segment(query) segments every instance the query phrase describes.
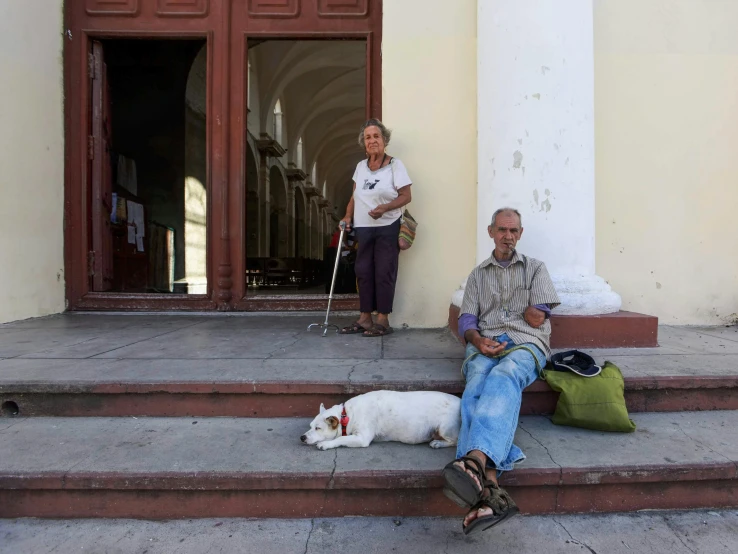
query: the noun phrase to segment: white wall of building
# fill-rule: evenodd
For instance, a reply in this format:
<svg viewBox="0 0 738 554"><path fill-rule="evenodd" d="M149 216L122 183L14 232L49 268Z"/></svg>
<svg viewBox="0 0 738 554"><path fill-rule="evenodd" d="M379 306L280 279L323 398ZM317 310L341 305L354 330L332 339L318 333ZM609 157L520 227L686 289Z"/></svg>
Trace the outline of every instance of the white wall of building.
<svg viewBox="0 0 738 554"><path fill-rule="evenodd" d="M401 253L393 325L408 324L412 326L437 327L444 325L448 317L449 295L473 268L476 242L477 129L476 124L476 22L477 0L457 0L453 3L437 0L385 0L384 5L382 57L383 99L383 121L394 132L388 152L404 162L413 181L413 201L408 208L419 222L417 240L410 250Z"/></svg>
<svg viewBox="0 0 738 554"><path fill-rule="evenodd" d="M623 309L656 315L664 324L709 324L734 323L738 317L738 228L736 213L738 202L738 84L738 2L712 0L594 0L596 163L596 269L623 298Z"/></svg>
<svg viewBox="0 0 738 554"><path fill-rule="evenodd" d="M62 311L65 307L63 245L64 163L62 37L62 0L25 0L0 2L0 19L2 26L0 39L0 177L0 322L4 322Z"/></svg>

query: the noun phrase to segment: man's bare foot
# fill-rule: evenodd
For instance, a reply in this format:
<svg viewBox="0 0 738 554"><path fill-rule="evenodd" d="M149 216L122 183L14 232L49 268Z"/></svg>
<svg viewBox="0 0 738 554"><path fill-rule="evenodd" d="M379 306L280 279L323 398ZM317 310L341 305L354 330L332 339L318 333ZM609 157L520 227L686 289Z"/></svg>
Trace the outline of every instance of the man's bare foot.
<svg viewBox="0 0 738 554"><path fill-rule="evenodd" d="M470 510L466 515L463 522L463 526L466 527L477 518L491 515L495 512L488 506L484 505L479 508ZM488 468L485 472L487 481L488 481L498 484L497 476L497 472L495 468ZM479 451L473 451L468 454L481 462L486 466L487 458L484 454ZM474 480L481 490L483 488L476 476L467 469L465 470ZM488 489L484 488L482 495L483 498L488 497L490 493ZM457 465L464 465L457 462Z"/></svg>
<svg viewBox="0 0 738 554"><path fill-rule="evenodd" d="M476 474L469 469L464 463L463 461L457 461L453 464L463 471L465 471L473 480L479 491L482 491L483 485L480 481ZM485 467L487 458L482 452L478 451L472 451L466 455L472 457L478 461L482 467ZM489 475L489 472L486 473Z"/></svg>
<svg viewBox="0 0 738 554"><path fill-rule="evenodd" d="M464 519L463 523L463 527L467 527L473 521L480 517L488 516L493 514L493 509L485 505L484 505L476 510L473 509L467 513Z"/></svg>
<svg viewBox="0 0 738 554"><path fill-rule="evenodd" d="M463 528L465 534L487 529L498 524L519 513L519 509L508 493L498 485L495 468L486 470L486 483L479 503L470 509L463 521Z"/></svg>

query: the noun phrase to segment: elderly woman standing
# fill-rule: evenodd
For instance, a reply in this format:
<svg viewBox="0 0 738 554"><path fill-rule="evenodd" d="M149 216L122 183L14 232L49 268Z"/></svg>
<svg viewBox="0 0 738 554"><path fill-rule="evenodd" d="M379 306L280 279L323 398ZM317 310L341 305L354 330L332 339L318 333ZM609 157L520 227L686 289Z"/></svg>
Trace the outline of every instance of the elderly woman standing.
<svg viewBox="0 0 738 554"><path fill-rule="evenodd" d="M353 178L353 196L349 202L343 220L349 230L353 227L357 235L358 249L355 265L360 301L360 316L358 320L340 331L344 334L362 333L366 337L382 336L393 332L388 319L392 310L398 267L399 246L398 241L403 207L411 201L411 181L402 161L387 155L385 150L390 141L390 132L378 119L370 119L362 126L359 136L359 144L365 149L367 158L357 165ZM376 322L372 318L372 312L377 312Z"/></svg>

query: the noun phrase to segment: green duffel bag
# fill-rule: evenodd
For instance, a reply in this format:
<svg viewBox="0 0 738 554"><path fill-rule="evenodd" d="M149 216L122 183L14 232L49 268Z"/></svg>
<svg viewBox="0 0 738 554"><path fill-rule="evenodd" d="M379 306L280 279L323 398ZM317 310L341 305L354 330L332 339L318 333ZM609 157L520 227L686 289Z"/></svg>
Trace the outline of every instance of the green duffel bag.
<svg viewBox="0 0 738 554"><path fill-rule="evenodd" d="M551 388L560 394L554 415L552 420L554 424L571 426L601 431L618 432L634 432L637 426L629 417L624 397L624 382L620 369L610 362L606 361L600 372L593 376L586 377L571 371L552 370L548 368L543 371L544 378Z"/></svg>

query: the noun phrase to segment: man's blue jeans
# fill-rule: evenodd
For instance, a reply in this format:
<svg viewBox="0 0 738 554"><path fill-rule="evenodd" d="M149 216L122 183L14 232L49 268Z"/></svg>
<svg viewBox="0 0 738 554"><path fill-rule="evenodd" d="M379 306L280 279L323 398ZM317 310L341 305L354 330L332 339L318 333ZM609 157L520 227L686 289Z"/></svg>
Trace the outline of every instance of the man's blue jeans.
<svg viewBox="0 0 738 554"><path fill-rule="evenodd" d="M496 359L485 357L472 344L466 346L466 362L462 369L466 380L461 406L462 423L457 446L457 459L474 450L480 450L490 459L489 467L495 467L499 472L512 470L514 464L525 459L525 455L513 442L518 422L523 390L537 379L538 373L535 359L529 351L520 349ZM541 368L546 364L546 357L535 345L526 342L525 346L535 352ZM506 350L511 349L514 345L507 335L502 335L496 340L508 343Z"/></svg>

